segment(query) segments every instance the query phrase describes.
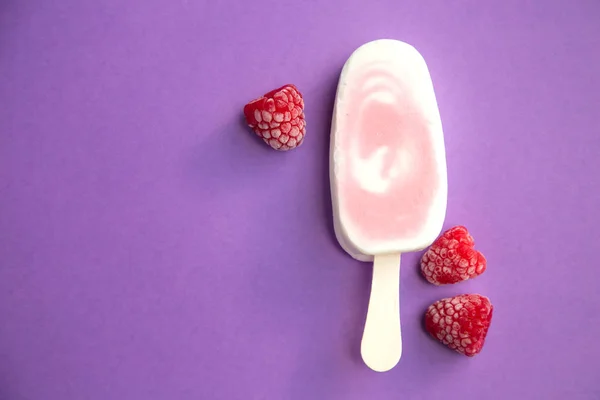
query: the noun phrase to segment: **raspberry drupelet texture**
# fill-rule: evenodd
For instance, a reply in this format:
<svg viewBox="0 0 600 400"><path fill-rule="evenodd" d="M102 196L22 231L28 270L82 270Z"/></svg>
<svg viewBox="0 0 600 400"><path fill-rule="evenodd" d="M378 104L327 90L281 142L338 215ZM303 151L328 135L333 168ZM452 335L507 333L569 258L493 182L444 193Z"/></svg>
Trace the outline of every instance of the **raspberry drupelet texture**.
<svg viewBox="0 0 600 400"><path fill-rule="evenodd" d="M461 354L471 357L476 355L482 350L492 317L493 307L490 301L487 297L477 294L465 294L443 299L436 302L429 307L425 315L425 327L431 336Z"/></svg>
<svg viewBox="0 0 600 400"><path fill-rule="evenodd" d="M249 127L270 146L276 150L285 151L293 149L301 145L304 139L306 131L305 128L306 124L304 114L304 102L301 94L294 85L290 84L274 90L257 99L250 102L244 107L244 114Z"/></svg>
<svg viewBox="0 0 600 400"><path fill-rule="evenodd" d="M432 245L423 256L421 260L421 271L426 280L435 285L452 284L476 277L482 274L486 269L486 260L482 253L474 249L474 240L467 230L464 226L456 226L443 233Z"/></svg>

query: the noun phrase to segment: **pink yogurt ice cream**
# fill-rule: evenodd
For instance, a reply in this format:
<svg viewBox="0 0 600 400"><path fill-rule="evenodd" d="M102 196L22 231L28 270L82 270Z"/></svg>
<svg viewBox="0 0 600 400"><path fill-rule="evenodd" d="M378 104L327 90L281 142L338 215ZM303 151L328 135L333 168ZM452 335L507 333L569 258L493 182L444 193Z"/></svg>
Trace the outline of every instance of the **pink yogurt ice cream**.
<svg viewBox="0 0 600 400"><path fill-rule="evenodd" d="M422 57L412 46L398 41L382 40L363 45L350 57L341 75L332 127L332 187L336 233L341 244L355 258L368 260L371 255L419 250L430 244L440 232L445 214L447 191L445 152L440 117L428 70Z"/></svg>

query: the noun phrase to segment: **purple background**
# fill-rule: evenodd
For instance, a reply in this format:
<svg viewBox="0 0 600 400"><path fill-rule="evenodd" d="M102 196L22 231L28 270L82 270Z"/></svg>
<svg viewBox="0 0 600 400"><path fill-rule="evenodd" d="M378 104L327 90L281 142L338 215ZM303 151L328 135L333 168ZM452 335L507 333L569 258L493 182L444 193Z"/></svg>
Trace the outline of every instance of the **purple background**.
<svg viewBox="0 0 600 400"><path fill-rule="evenodd" d="M0 11L0 400L311 399L600 399L600 297L597 253L600 194L600 1L466 1L330 0L322 2L157 0L1 0ZM413 43L428 60L444 123L449 177L447 225L465 224L488 259L488 271L480 278L450 287L435 288L419 278L416 253L404 255L401 284L404 355L399 365L387 374L372 373L360 360L359 345L370 287L370 266L350 259L339 247L333 235L328 180L329 128L337 76L348 55L362 43L385 36ZM490 296L496 311L484 351L473 360L457 355L425 336L421 317L428 304L442 297L474 291ZM244 102L287 82L296 83L305 96L308 131L304 146L287 154L271 151L240 123Z"/></svg>

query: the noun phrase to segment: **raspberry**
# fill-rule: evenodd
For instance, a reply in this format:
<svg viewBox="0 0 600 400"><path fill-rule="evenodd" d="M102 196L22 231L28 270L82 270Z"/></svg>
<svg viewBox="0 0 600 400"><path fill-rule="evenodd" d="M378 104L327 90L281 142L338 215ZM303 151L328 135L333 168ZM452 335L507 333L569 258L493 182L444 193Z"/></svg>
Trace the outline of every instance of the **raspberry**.
<svg viewBox="0 0 600 400"><path fill-rule="evenodd" d="M482 350L492 317L493 306L487 297L477 294L464 294L455 297L442 299L436 302L429 307L425 315L425 327L432 337L461 354L471 357L476 355Z"/></svg>
<svg viewBox="0 0 600 400"><path fill-rule="evenodd" d="M423 256L421 260L421 271L426 280L435 285L452 284L479 276L486 270L486 260L483 254L473 248L474 244L474 240L465 227L461 226L456 226L443 233L432 245Z"/></svg>
<svg viewBox="0 0 600 400"><path fill-rule="evenodd" d="M276 150L286 151L297 147L302 144L305 134L305 128L306 124L303 111L304 105L302 96L296 87L292 84L288 84L246 104L244 108L244 114L247 122L250 128L269 145Z"/></svg>

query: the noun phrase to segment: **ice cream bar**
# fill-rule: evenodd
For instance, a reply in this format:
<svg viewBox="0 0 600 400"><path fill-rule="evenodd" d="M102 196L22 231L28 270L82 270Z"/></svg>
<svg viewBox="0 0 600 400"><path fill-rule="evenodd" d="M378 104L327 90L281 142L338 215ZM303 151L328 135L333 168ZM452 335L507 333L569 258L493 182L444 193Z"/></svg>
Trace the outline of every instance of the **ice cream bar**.
<svg viewBox="0 0 600 400"><path fill-rule="evenodd" d="M426 63L420 53L411 45L395 40L377 40L361 46L349 58L342 71L338 86L332 123L330 163L330 170L335 232L341 247L353 257L362 261L373 261L374 269L370 303L361 348L363 358L367 365L377 371L384 371L392 368L399 360L402 352L399 313L399 276L400 254L422 249L431 244L440 233L445 215L447 198L447 174L442 126L432 82Z"/></svg>

